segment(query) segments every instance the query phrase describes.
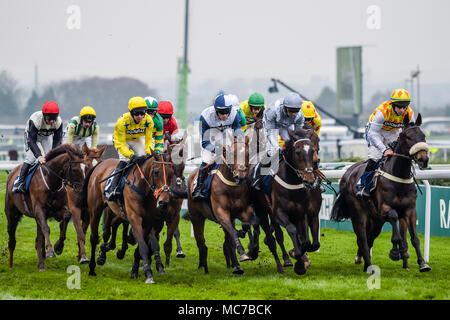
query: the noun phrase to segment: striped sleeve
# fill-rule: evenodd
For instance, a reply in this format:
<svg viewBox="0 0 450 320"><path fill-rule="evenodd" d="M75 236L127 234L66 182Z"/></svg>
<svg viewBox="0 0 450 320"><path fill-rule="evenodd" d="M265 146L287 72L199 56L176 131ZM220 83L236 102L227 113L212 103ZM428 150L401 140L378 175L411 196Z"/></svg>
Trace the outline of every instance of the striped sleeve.
<svg viewBox="0 0 450 320"><path fill-rule="evenodd" d="M158 114L157 113L153 119L154 125L154 137L153 135L154 141L154 148L155 152L159 153L163 153L164 145L163 121L162 117Z"/></svg>

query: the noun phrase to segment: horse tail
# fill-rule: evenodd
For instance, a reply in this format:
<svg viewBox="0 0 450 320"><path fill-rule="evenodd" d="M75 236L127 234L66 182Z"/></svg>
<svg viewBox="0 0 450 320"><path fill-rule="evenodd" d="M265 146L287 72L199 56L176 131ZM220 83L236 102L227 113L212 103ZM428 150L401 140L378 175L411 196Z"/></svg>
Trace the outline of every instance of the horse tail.
<svg viewBox="0 0 450 320"><path fill-rule="evenodd" d="M331 221L340 222L350 218L349 210L348 209L345 204L345 197L341 194L343 193L339 193L334 202L330 218Z"/></svg>
<svg viewBox="0 0 450 320"><path fill-rule="evenodd" d="M94 170L99 163L91 169L87 174L83 184L83 187L81 192L77 194L77 197L76 206L82 210L82 214L83 213L86 211L87 207L87 194L89 182L91 176Z"/></svg>

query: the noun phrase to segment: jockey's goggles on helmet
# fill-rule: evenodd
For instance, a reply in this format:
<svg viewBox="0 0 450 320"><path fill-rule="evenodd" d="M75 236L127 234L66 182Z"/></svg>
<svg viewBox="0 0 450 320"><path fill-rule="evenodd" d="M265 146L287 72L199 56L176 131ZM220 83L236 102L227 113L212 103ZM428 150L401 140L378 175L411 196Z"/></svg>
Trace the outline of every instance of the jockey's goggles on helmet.
<svg viewBox="0 0 450 320"><path fill-rule="evenodd" d="M171 114L167 114L161 113L160 116L164 119L169 119L173 116Z"/></svg>
<svg viewBox="0 0 450 320"><path fill-rule="evenodd" d="M95 120L95 116L91 115L88 115L81 117L81 120L87 122L93 122Z"/></svg>
<svg viewBox="0 0 450 320"><path fill-rule="evenodd" d="M147 114L148 114L152 116L155 116L157 112L157 110L148 109L146 110Z"/></svg>
<svg viewBox="0 0 450 320"><path fill-rule="evenodd" d="M250 107L251 109L257 111L259 111L263 108L260 106L254 106L250 105Z"/></svg>
<svg viewBox="0 0 450 320"><path fill-rule="evenodd" d="M144 116L146 114L145 110L136 110L138 111L133 111L132 114L134 116Z"/></svg>
<svg viewBox="0 0 450 320"><path fill-rule="evenodd" d="M285 107L286 112L289 113L287 112L292 113L297 113L301 110L300 109L294 108Z"/></svg>
<svg viewBox="0 0 450 320"><path fill-rule="evenodd" d="M218 114L225 115L230 114L231 110L231 108L221 109L217 108L216 111Z"/></svg>
<svg viewBox="0 0 450 320"><path fill-rule="evenodd" d="M49 121L54 120L56 121L58 117L59 114L53 113L46 113L48 114L44 114L44 116L45 120Z"/></svg>
<svg viewBox="0 0 450 320"><path fill-rule="evenodd" d="M311 122L315 119L312 117L308 117L310 118L305 118L305 122Z"/></svg>
<svg viewBox="0 0 450 320"><path fill-rule="evenodd" d="M411 101L397 101L392 103L393 107L396 107L401 109L405 109L409 106L410 102Z"/></svg>

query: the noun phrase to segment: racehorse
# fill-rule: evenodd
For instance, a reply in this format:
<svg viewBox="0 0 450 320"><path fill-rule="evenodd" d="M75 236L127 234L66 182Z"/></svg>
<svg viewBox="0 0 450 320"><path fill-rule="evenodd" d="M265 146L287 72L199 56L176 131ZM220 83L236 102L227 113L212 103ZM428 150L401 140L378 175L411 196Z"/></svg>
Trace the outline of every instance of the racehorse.
<svg viewBox="0 0 450 320"><path fill-rule="evenodd" d="M86 217L82 217L82 212L81 208L77 206L78 196L74 189L69 186L67 189L67 203L70 211L72 215L72 219L77 235L77 240L79 251L78 256L78 260L80 264L88 263L89 261L86 254L85 247L85 238L86 232L88 225L89 219ZM90 148L84 143L82 147L83 159L85 168L84 172L87 174L96 164L101 162L101 157L104 152L106 148L106 145L99 149L95 148Z"/></svg>
<svg viewBox="0 0 450 320"><path fill-rule="evenodd" d="M132 161L127 166L131 170L125 181L123 192L123 201L106 201L104 194L104 189L108 178L117 165L117 159L108 159L97 165L86 178L83 190L83 202L90 218L91 234L90 240L91 244L91 255L89 275L95 276L95 253L99 238L98 233L98 227L102 211L106 204L115 214L128 221L132 228L133 235L138 244L138 252L143 261L143 268L147 283L156 283L153 277L151 269L151 252L147 243L146 235L152 226L151 221L156 212L151 209L155 207L160 209L167 208L170 196L168 184L170 184L173 175L173 171L170 165L164 163L160 156L153 153L151 157L147 156L139 157L137 161ZM135 275L132 270L131 277Z"/></svg>
<svg viewBox="0 0 450 320"><path fill-rule="evenodd" d="M297 129L296 131L288 130L290 140L284 144L286 148L282 153L283 161L279 162L278 172L271 172L274 176L270 200L263 192L252 188L250 193L256 214L261 222L267 223L269 216L275 231L279 224L286 229L293 243L294 247L292 256L297 259L294 270L297 274L304 274L306 271L304 254L308 251L314 251L318 249L318 235L313 234L314 241L312 246L309 237L308 228L318 217L322 199L320 190L316 185L316 179L313 168L314 157L317 153L316 144L311 141L311 130ZM275 250L274 256L279 274L285 274ZM282 233L280 229L281 235L277 235L277 242L282 244ZM285 264L289 265L285 258ZM268 240L266 231L266 242Z"/></svg>
<svg viewBox="0 0 450 320"><path fill-rule="evenodd" d="M246 182L249 171L249 137L239 138L234 138L227 134L229 140L232 141L232 145L224 147L226 156L222 153L215 157L222 160L218 166L211 183L211 187L209 200L199 201L193 201L192 197L193 185L199 169L194 170L190 175L188 179L188 207L196 241L199 251L199 268L203 267L205 272L208 273L207 256L207 247L205 243L204 230L205 220L209 219L220 224L225 234L224 253L226 259L230 258L234 274L242 274L244 271L240 266L235 254L236 248L240 256L240 262L249 260L239 240L234 220L239 219L243 222L250 222L252 217L253 210L250 203L248 195L248 186ZM231 163L227 162L227 159L232 159ZM212 163L218 159L213 159Z"/></svg>
<svg viewBox="0 0 450 320"><path fill-rule="evenodd" d="M8 223L9 242L8 246L10 255L9 262L11 268L13 264L13 255L16 244L15 234L18 223L23 215L34 218L37 224L36 250L38 257L38 267L40 271L45 270L44 263L45 258L55 257L55 252L60 255L63 249L67 225L71 217L67 202L67 194L66 187L68 186L76 192L80 190L84 180L83 155L79 149L67 144L63 144L49 151L45 158L47 163L39 165L33 176L27 194L11 194L14 180L20 170L21 164L8 175L7 180L5 202L5 212ZM50 229L47 223L47 218L53 218L60 222L60 239L54 244L54 252L50 240Z"/></svg>
<svg viewBox="0 0 450 320"><path fill-rule="evenodd" d="M406 234L408 228L412 244L416 251L420 272L432 270L424 261L420 249L420 242L417 235L416 228L417 217L416 206L417 193L411 173L413 159L418 164L420 169L425 169L428 164L428 147L426 143L425 136L420 127L422 120L420 113L415 123L410 121L406 116L403 124L403 129L393 147L394 155L386 158L376 173L375 187L369 199L361 199L356 196L356 185L365 168L365 162L360 162L353 165L345 172L340 182L340 192L333 206L331 217L332 221L340 221L350 218L357 238L358 249L355 263L361 263L361 256L364 260L364 271L372 273L370 251L376 238L380 233L386 220L392 225L392 239L393 247L389 255L392 260L403 259L403 268L408 268L407 260L409 256ZM396 227L399 220L400 230Z"/></svg>

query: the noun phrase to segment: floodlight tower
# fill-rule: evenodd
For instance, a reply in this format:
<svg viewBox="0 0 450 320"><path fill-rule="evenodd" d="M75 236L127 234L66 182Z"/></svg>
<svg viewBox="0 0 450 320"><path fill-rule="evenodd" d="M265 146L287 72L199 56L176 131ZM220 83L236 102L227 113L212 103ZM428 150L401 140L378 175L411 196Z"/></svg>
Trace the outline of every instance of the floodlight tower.
<svg viewBox="0 0 450 320"><path fill-rule="evenodd" d="M185 128L187 127L187 105L188 87L188 75L189 71L187 55L188 51L188 24L189 4L189 0L185 0L185 19L184 42L184 53L183 57L178 59L178 65L177 72L178 76L177 99L176 110L177 108L177 117L181 122L182 127Z"/></svg>

